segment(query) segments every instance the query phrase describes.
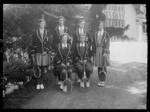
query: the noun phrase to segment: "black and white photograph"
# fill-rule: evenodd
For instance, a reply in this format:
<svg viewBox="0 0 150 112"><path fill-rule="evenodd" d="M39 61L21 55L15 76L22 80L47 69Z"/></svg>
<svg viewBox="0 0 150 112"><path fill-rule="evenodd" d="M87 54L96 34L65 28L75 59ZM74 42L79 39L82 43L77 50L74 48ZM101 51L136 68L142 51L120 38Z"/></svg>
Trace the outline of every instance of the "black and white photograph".
<svg viewBox="0 0 150 112"><path fill-rule="evenodd" d="M3 37L0 42L4 46L0 49L3 55L3 71L1 77L2 97L3 109L147 109L147 73L148 51L147 21L146 4L3 4Z"/></svg>

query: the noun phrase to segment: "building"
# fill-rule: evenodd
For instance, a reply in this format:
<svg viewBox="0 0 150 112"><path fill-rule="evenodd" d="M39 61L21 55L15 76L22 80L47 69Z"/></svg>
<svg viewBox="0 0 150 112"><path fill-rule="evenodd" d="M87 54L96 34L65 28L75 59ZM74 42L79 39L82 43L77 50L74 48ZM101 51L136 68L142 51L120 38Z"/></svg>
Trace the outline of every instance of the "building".
<svg viewBox="0 0 150 112"><path fill-rule="evenodd" d="M126 4L108 4L103 11L106 17L105 21L105 25L106 27L123 28L127 25L129 25L129 29L123 33L125 34L123 35L127 35L128 37L138 41L141 41L146 40L147 36L146 27L147 29L146 20L146 10L145 5Z"/></svg>

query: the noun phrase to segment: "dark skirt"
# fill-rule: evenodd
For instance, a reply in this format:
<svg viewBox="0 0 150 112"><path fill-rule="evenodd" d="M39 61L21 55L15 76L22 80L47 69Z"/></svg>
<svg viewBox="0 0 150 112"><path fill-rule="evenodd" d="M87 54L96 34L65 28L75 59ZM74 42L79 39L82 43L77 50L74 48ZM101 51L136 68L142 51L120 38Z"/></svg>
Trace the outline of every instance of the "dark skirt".
<svg viewBox="0 0 150 112"><path fill-rule="evenodd" d="M79 61L78 63L76 63L75 67L76 71L75 69L76 73L78 73L78 77L81 79L83 76L84 68L83 63L82 65ZM85 66L85 71L87 75L87 78L89 78L91 73L93 73L93 67L91 62L87 62Z"/></svg>

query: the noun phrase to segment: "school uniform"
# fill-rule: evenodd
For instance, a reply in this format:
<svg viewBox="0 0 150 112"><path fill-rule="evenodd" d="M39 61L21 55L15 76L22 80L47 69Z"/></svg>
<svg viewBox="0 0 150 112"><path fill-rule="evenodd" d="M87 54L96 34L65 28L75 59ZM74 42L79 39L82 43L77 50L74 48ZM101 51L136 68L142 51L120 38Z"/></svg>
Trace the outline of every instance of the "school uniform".
<svg viewBox="0 0 150 112"><path fill-rule="evenodd" d="M83 63L82 63L78 60L87 60L86 64L85 65L85 69L87 76L87 78L89 78L91 73L93 72L93 68L91 59L92 53L92 52L89 47L90 46L89 44L85 42L86 43L82 43L78 42L76 45L75 49L74 52L75 50L74 55L74 61L76 70L75 70L78 74L78 76L81 80L83 77L84 67Z"/></svg>
<svg viewBox="0 0 150 112"><path fill-rule="evenodd" d="M94 54L93 63L97 68L98 66L98 72L99 74L102 70L102 67L104 67L104 70L107 75L107 69L106 67L110 65L109 59L110 49L109 51L110 42L110 38L108 34L105 30L101 31L96 31L95 33L93 47L93 51L95 55ZM104 76L100 75L100 81L105 81L106 77L107 76ZM106 55L107 56L103 56L104 52Z"/></svg>
<svg viewBox="0 0 150 112"><path fill-rule="evenodd" d="M66 65L66 63L70 63L68 64L72 65L72 58L71 45L67 43L68 44L64 44L61 42L62 43L58 44L56 51L57 54L54 59L54 67L53 72L56 77L58 77L58 80L61 81L65 80L66 77L64 75L66 74L63 74L63 76L61 76L62 71L65 69L67 69L61 65L62 63ZM67 67L68 69L69 73L68 76L69 74L69 78L72 71L73 71L73 67L69 66Z"/></svg>
<svg viewBox="0 0 150 112"><path fill-rule="evenodd" d="M41 76L38 80L38 83L41 84L43 83L44 72L44 68L48 66L48 64L44 64L44 63L41 58L43 52L46 52L48 54L51 50L51 46L52 42L51 44L51 39L48 31L47 31L45 28L43 32L40 31L40 29L38 29L32 34L31 38L32 36L32 39L31 44L29 48L30 54L35 54L35 56L36 64L40 67L41 71ZM40 56L37 56L38 55Z"/></svg>

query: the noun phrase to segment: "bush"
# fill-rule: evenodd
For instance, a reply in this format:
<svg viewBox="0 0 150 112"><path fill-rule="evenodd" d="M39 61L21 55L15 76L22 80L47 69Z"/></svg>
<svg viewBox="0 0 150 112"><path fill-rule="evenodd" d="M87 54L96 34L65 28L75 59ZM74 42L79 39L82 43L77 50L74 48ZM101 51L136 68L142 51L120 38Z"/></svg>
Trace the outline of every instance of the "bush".
<svg viewBox="0 0 150 112"><path fill-rule="evenodd" d="M13 82L13 83L18 81L21 80L25 81L26 79L26 75L28 74L29 76L28 72L27 74L28 64L24 62L20 59L16 59L18 60L14 60L10 62L3 62L3 76L5 76L7 78L8 82Z"/></svg>

